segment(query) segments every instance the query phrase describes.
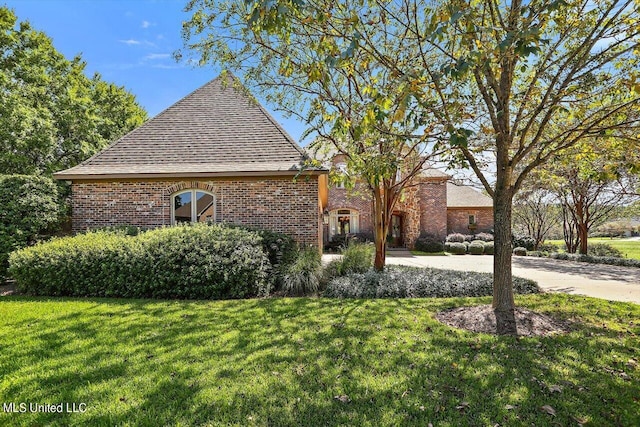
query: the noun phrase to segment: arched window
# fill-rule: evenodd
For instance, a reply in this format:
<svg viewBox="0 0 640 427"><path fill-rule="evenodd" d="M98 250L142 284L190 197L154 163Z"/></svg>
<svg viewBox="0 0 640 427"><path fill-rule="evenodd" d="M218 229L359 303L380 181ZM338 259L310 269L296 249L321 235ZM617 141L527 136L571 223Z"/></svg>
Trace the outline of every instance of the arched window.
<svg viewBox="0 0 640 427"><path fill-rule="evenodd" d="M214 195L208 192L196 189L180 191L171 196L171 202L172 208L171 215L172 224L195 222L202 222L215 221L215 199Z"/></svg>
<svg viewBox="0 0 640 427"><path fill-rule="evenodd" d="M330 211L329 220L329 236L330 238L336 235L343 235L357 233L359 232L359 214L357 210L343 209Z"/></svg>
<svg viewBox="0 0 640 427"><path fill-rule="evenodd" d="M346 177L345 176L347 173L347 167L346 163L340 162L342 163L338 163L334 166L339 174L339 179L336 183L336 188L343 189L345 188L345 181Z"/></svg>

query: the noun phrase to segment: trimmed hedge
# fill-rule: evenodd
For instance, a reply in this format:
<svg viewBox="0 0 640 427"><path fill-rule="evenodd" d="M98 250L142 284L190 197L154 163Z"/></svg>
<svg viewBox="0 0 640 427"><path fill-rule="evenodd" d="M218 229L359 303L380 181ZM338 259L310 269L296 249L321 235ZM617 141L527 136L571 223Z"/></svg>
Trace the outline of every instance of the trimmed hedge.
<svg viewBox="0 0 640 427"><path fill-rule="evenodd" d="M523 247L517 247L513 249L513 254L517 256L526 256L527 254L527 249Z"/></svg>
<svg viewBox="0 0 640 427"><path fill-rule="evenodd" d="M422 236L417 239L414 245L414 249L420 251L428 253L435 253L442 252L444 249L443 242L437 238L432 236Z"/></svg>
<svg viewBox="0 0 640 427"><path fill-rule="evenodd" d="M469 244L468 249L469 254L476 255L482 255L484 252L485 245L483 241L479 240L474 240L476 241L473 241Z"/></svg>
<svg viewBox="0 0 640 427"><path fill-rule="evenodd" d="M467 250L467 246L463 243L457 242L448 242L447 246L444 251L457 255L462 255L466 254Z"/></svg>
<svg viewBox="0 0 640 427"><path fill-rule="evenodd" d="M553 259L566 260L589 263L629 267L636 267L640 268L640 260L615 257L601 257L589 255L562 253L553 253L548 256Z"/></svg>
<svg viewBox="0 0 640 427"><path fill-rule="evenodd" d="M0 284L4 281L7 272L9 255L13 251L24 247L34 242L38 234L57 223L59 210L57 185L49 178L40 176L20 175L0 175Z"/></svg>
<svg viewBox="0 0 640 427"><path fill-rule="evenodd" d="M343 277L333 278L322 296L336 298L414 298L437 297L468 297L491 296L493 292L493 274L486 273L469 272L400 266L389 266L381 273L371 270L365 273L354 273ZM536 282L514 276L513 281L514 292L521 294L539 293L540 290Z"/></svg>
<svg viewBox="0 0 640 427"><path fill-rule="evenodd" d="M10 259L10 273L15 280L20 291L31 295L191 299L221 299L244 298L267 295L270 291L267 276L270 267L268 259L262 249L262 239L255 233L246 230L218 225L197 224L151 230L134 236L102 231L57 239L12 253Z"/></svg>

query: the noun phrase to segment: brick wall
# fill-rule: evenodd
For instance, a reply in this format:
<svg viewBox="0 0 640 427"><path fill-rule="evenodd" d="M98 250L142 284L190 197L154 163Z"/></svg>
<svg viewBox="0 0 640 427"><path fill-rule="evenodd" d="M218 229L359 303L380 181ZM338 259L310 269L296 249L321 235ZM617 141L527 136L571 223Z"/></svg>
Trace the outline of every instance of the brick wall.
<svg viewBox="0 0 640 427"><path fill-rule="evenodd" d="M446 205L447 201L446 184L445 180L425 180L419 184L420 212L421 210L420 227L422 232L428 234L443 238L447 235L447 212Z"/></svg>
<svg viewBox="0 0 640 427"><path fill-rule="evenodd" d="M365 184L357 183L354 189L350 190L342 188L337 188L330 183L327 210L332 211L338 209L346 209L357 210L359 213L359 233L369 233L373 234L372 209L371 197L368 189Z"/></svg>
<svg viewBox="0 0 640 427"><path fill-rule="evenodd" d="M468 234L484 232L490 232L493 228L494 223L493 218L493 210L490 206L485 208L451 208L447 209L447 233L459 233ZM473 231L469 229L469 215L475 215L476 217L477 228Z"/></svg>
<svg viewBox="0 0 640 427"><path fill-rule="evenodd" d="M210 180L141 180L119 181L77 181L72 184L72 206L73 230L78 231L105 226L132 225L144 228L152 228L171 224L171 194L184 189L196 188L212 192L216 198L216 221L260 227L289 234L299 243L317 245L321 242L317 176L310 176L293 181L291 177L245 178Z"/></svg>

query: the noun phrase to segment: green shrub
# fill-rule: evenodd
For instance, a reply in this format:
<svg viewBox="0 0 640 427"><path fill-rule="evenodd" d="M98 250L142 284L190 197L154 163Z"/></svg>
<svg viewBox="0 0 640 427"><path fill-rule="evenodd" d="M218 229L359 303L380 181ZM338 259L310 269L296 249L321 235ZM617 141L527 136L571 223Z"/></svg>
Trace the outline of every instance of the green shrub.
<svg viewBox="0 0 640 427"><path fill-rule="evenodd" d="M608 244L604 243L587 243L587 253L592 256L599 257L616 257L623 258L624 256L622 252L618 249Z"/></svg>
<svg viewBox="0 0 640 427"><path fill-rule="evenodd" d="M483 232L475 235L474 237L476 240L480 240L486 242L492 242L494 241L494 237L492 234Z"/></svg>
<svg viewBox="0 0 640 427"><path fill-rule="evenodd" d="M363 243L356 243L352 242L347 247L342 250L342 257L339 269L340 274L343 275L351 273L362 273L372 268L375 251L375 245Z"/></svg>
<svg viewBox="0 0 640 427"><path fill-rule="evenodd" d="M453 254L456 255L462 255L466 254L467 250L467 246L463 243L457 242L450 242L448 252Z"/></svg>
<svg viewBox="0 0 640 427"><path fill-rule="evenodd" d="M489 241L484 243L484 254L487 255L494 255L494 243L493 241Z"/></svg>
<svg viewBox="0 0 640 427"><path fill-rule="evenodd" d="M520 234L513 234L512 239L512 244L514 248L522 247L528 250L533 250L535 245L535 240L531 237L526 235Z"/></svg>
<svg viewBox="0 0 640 427"><path fill-rule="evenodd" d="M258 234L262 241L262 246L263 250L267 255L271 268L268 278L272 287L278 290L282 288L285 274L288 266L295 261L298 254L298 249L297 244L291 236L281 233L269 230L243 226L233 225L227 227L243 229Z"/></svg>
<svg viewBox="0 0 640 427"><path fill-rule="evenodd" d="M246 298L269 294L270 289L266 279L270 266L266 255L262 250L262 240L257 234L245 230L217 225L198 224L157 229L133 236L103 231L56 239L12 253L10 261L10 273L16 280L18 289L22 292L34 295L149 298L210 299Z"/></svg>
<svg viewBox="0 0 640 427"><path fill-rule="evenodd" d="M333 279L322 296L336 298L414 298L437 297L468 297L491 296L493 292L493 274L486 273L469 272L400 266L389 266L381 273L371 270L365 273L355 273ZM513 277L513 284L514 292L520 294L540 293L540 289L534 281L517 277Z"/></svg>
<svg viewBox="0 0 640 427"><path fill-rule="evenodd" d="M51 179L40 176L16 175L0 175L0 284L5 280L8 266L9 254L13 251L24 247L35 242L37 235L57 223L59 210L57 186Z"/></svg>
<svg viewBox="0 0 640 427"><path fill-rule="evenodd" d="M320 282L320 286L323 290L327 286L330 281L337 277L341 276L342 259L334 259L328 263L323 267L321 280Z"/></svg>
<svg viewBox="0 0 640 427"><path fill-rule="evenodd" d="M109 233L121 234L129 236L135 236L139 234L144 231L140 227L129 225L120 225L116 226L112 226L102 227L92 231L103 231Z"/></svg>
<svg viewBox="0 0 640 427"><path fill-rule="evenodd" d="M479 240L475 240L470 243L468 247L468 252L473 255L481 255L484 253L484 249L485 245L483 241Z"/></svg>
<svg viewBox="0 0 640 427"><path fill-rule="evenodd" d="M513 249L513 254L517 256L526 256L527 254L527 249L523 247L517 247Z"/></svg>
<svg viewBox="0 0 640 427"><path fill-rule="evenodd" d="M441 240L435 237L431 236L420 236L416 241L414 245L414 249L420 251L428 253L436 253L441 252L445 249Z"/></svg>
<svg viewBox="0 0 640 427"><path fill-rule="evenodd" d="M464 235L460 233L451 233L453 234L450 234L446 237L446 241L449 242L455 243L455 242L459 243L463 243L465 240L465 235Z"/></svg>
<svg viewBox="0 0 640 427"><path fill-rule="evenodd" d="M560 253L553 253L548 256L553 259L574 261L598 264L602 264L619 266L640 268L640 260L615 257L602 257L578 254Z"/></svg>
<svg viewBox="0 0 640 427"><path fill-rule="evenodd" d="M546 252L550 253L554 252L558 252L560 248L556 245L554 244L549 243L545 244L540 244L538 247L538 251L542 252Z"/></svg>
<svg viewBox="0 0 640 427"><path fill-rule="evenodd" d="M316 293L319 289L323 271L322 266L321 257L318 249L312 248L308 248L299 251L294 261L286 267L283 279L283 290L286 295L307 295Z"/></svg>

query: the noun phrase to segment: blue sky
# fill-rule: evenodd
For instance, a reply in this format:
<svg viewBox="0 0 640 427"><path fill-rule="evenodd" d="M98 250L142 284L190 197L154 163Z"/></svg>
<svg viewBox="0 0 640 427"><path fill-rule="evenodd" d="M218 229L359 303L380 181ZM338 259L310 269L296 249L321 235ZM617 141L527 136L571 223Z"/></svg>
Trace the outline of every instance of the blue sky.
<svg viewBox="0 0 640 427"><path fill-rule="evenodd" d="M80 53L87 64L86 71L89 76L98 71L105 80L124 87L136 96L137 100L152 117L218 75L221 69L208 66L204 68L194 67L185 63L177 63L172 57L172 53L183 46L180 32L183 21L189 18L183 9L188 0L96 0L92 1L72 0L0 0L0 4L4 4L14 10L20 21L29 21L34 28L47 34L53 41L55 48L69 58ZM304 130L304 124L292 119L287 119L275 112L273 106L262 103L297 141Z"/></svg>

